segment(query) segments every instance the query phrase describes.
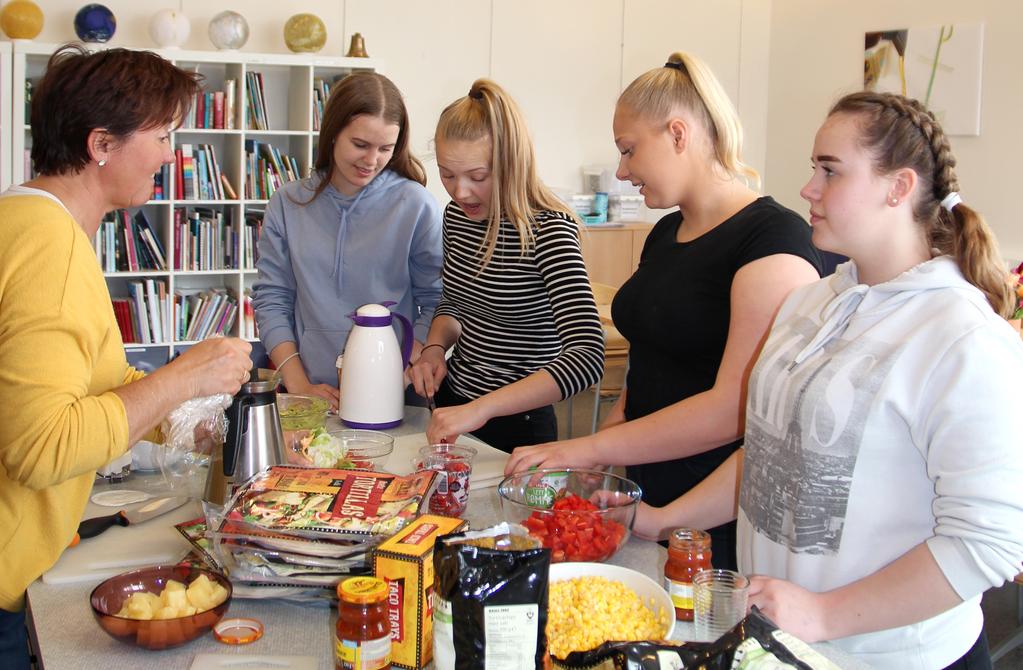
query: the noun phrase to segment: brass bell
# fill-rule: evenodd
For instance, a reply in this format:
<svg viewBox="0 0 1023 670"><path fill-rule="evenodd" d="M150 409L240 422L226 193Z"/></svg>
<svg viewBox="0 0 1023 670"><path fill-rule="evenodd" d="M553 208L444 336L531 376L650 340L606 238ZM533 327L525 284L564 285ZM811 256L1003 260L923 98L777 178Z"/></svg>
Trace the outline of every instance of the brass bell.
<svg viewBox="0 0 1023 670"><path fill-rule="evenodd" d="M369 55L366 50L364 39L360 33L357 32L352 35L349 49L345 56L348 57L369 58Z"/></svg>

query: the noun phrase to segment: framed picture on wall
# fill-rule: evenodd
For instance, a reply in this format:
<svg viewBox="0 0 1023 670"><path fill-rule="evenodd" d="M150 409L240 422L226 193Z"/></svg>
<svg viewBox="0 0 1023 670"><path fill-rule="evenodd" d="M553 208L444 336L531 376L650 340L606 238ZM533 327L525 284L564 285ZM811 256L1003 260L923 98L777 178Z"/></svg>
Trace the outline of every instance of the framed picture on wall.
<svg viewBox="0 0 1023 670"><path fill-rule="evenodd" d="M918 99L934 113L949 135L979 135L984 24L947 24L923 28L902 28L865 33L864 70L864 89L897 93Z"/></svg>

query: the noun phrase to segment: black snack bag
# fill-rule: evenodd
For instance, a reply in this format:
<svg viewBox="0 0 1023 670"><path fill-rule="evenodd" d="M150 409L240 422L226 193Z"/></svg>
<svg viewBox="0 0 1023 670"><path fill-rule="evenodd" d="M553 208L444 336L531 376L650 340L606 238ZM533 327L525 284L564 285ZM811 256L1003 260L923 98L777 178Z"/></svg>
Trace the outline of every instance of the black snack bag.
<svg viewBox="0 0 1023 670"><path fill-rule="evenodd" d="M714 642L687 642L681 645L653 642L608 642L590 651L570 653L564 660L555 660L555 666L566 668L595 668L600 664L620 670L661 670L665 668L678 668L698 670L754 670L762 664L771 668L791 668L795 670L838 670L835 665L798 639L782 631L754 606L750 614Z"/></svg>
<svg viewBox="0 0 1023 670"><path fill-rule="evenodd" d="M434 551L435 586L434 595L434 665L437 670L483 670L487 668L524 668L531 666L541 670L546 649L546 632L550 551L542 548L520 525L500 524L490 529L447 535L437 539Z"/></svg>

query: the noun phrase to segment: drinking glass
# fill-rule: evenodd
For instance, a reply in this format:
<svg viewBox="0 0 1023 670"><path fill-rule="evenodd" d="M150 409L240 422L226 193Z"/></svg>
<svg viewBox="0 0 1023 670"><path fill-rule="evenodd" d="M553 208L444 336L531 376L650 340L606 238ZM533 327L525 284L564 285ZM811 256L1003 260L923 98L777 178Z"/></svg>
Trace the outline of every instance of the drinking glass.
<svg viewBox="0 0 1023 670"><path fill-rule="evenodd" d="M418 468L437 470L442 474L438 486L429 501L429 512L436 514L459 517L464 513L468 499L472 461L478 450L470 446L442 443L419 448Z"/></svg>
<svg viewBox="0 0 1023 670"><path fill-rule="evenodd" d="M714 641L743 619L746 613L749 584L749 579L735 571L719 569L705 569L697 572L693 578L694 620L696 638L700 641Z"/></svg>

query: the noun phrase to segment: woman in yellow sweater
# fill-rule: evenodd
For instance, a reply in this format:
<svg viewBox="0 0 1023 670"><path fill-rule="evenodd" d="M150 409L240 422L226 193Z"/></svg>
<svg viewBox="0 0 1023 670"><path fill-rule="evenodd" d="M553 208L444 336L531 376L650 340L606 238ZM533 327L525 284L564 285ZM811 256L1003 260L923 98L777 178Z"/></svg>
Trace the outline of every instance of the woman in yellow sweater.
<svg viewBox="0 0 1023 670"><path fill-rule="evenodd" d="M29 663L24 626L24 595L27 585L53 564L72 539L90 493L96 469L121 454L156 425L172 409L189 398L237 391L251 368L248 343L223 337L200 343L164 367L145 377L128 365L108 292L91 244L103 215L110 210L143 205L152 194L153 174L175 159L168 134L200 88L198 75L183 72L153 53L115 49L91 53L70 45L55 52L34 94L31 113L33 165L39 177L0 194L0 576L0 668L27 668Z"/></svg>

